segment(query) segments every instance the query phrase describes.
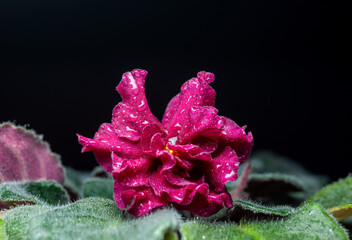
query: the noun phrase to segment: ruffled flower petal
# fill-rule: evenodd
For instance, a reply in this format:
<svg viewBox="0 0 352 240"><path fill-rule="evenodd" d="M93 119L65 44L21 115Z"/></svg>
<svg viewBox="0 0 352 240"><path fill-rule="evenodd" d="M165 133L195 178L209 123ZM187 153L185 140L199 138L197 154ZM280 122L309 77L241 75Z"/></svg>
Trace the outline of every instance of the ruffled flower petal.
<svg viewBox="0 0 352 240"><path fill-rule="evenodd" d="M193 78L184 84L181 89L181 93L175 96L175 98L171 100L165 112L164 117L162 122L170 137L177 136L183 125L188 122L189 112L192 107L199 106L214 106L215 102L215 92L208 84L214 81L214 75L210 73L202 72L197 74L197 78Z"/></svg>
<svg viewBox="0 0 352 240"><path fill-rule="evenodd" d="M224 143L225 145L229 145L235 150L241 164L248 158L251 152L253 145L253 137L251 132L250 131L247 135L245 131L246 127L247 126L240 127L233 121L231 119L224 117L221 118L225 121L223 129L221 133L221 139Z"/></svg>
<svg viewBox="0 0 352 240"><path fill-rule="evenodd" d="M119 153L121 156L133 158L137 158L143 156L143 154L138 144L128 141L119 138L111 124L105 123L100 126L98 131L95 135L93 139L87 138L77 134L79 142L83 147L81 152L93 151L97 161L105 170L111 174L112 170L112 165L111 152Z"/></svg>
<svg viewBox="0 0 352 240"><path fill-rule="evenodd" d="M116 154L112 153L113 165L113 170L112 174L115 181L119 182L119 184L128 187L134 187L145 186L149 187L149 178L153 172L158 168L157 163L154 159L150 158L128 159L130 160L123 159L117 156Z"/></svg>
<svg viewBox="0 0 352 240"><path fill-rule="evenodd" d="M145 188L141 187L137 189L129 189L125 187L120 185L115 180L114 185L114 198L116 203L118 207L122 209L126 209L131 214L135 216L140 216L145 214L158 207L164 206L170 202L166 199L160 198L155 195L152 189L144 187Z"/></svg>
<svg viewBox="0 0 352 240"><path fill-rule="evenodd" d="M144 83L147 72L143 70L133 70L132 72L128 72L124 74L120 83L117 87L117 91L119 92L121 96L123 101L114 108L113 113L112 124L118 136L121 138L127 139L135 142L139 140L142 134L143 129L150 124L154 124L159 125L162 129L162 126L158 120L154 116L150 111L145 94Z"/></svg>
<svg viewBox="0 0 352 240"><path fill-rule="evenodd" d="M164 150L167 138L167 134L159 125L155 124L152 124L145 127L142 132L142 135L140 143L141 143L141 147L144 153L151 155L155 157L158 152Z"/></svg>
<svg viewBox="0 0 352 240"><path fill-rule="evenodd" d="M216 153L211 163L205 170L207 176L209 180L209 182L212 186L215 192L220 192L225 190L226 188L225 184L230 181L234 181L237 179L238 175L239 160L234 150L227 145L225 148Z"/></svg>
<svg viewBox="0 0 352 240"><path fill-rule="evenodd" d="M187 210L197 215L204 217L208 217L216 213L221 209L224 207L228 208L232 206L232 200L230 195L226 192L218 194L210 191L205 193L203 189L201 190L203 191L195 191L196 194L194 195L193 200L189 205L184 205L174 204L175 207L179 210L184 211L182 210ZM201 185L198 187L200 188L203 186Z"/></svg>
<svg viewBox="0 0 352 240"><path fill-rule="evenodd" d="M178 157L182 159L211 161L212 158L211 153L215 151L217 146L217 143L212 141L208 138L208 144L198 145L194 144L180 145L179 144L175 145L169 144L168 147L171 151L175 152L175 153Z"/></svg>
<svg viewBox="0 0 352 240"><path fill-rule="evenodd" d="M222 118L217 115L218 111L216 108L207 106L203 107L191 107L190 109L189 116L183 125L178 136L178 140L177 143L181 144L185 144L189 142L193 139L199 137L206 137L217 141L220 137L221 130L223 126L224 122L223 122Z"/></svg>

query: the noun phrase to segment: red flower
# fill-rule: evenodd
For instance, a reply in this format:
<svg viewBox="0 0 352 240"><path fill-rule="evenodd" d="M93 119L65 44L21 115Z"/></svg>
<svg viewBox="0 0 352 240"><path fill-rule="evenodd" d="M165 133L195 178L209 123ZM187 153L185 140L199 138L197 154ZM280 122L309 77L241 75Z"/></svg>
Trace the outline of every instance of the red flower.
<svg viewBox="0 0 352 240"><path fill-rule="evenodd" d="M192 78L183 85L180 93L173 98L168 105L161 124L150 111L144 91L145 76L147 72L143 70L134 70L124 74L117 90L121 95L123 101L116 106L113 111L112 123L106 123L102 124L92 140L78 134L79 141L83 146L82 152L93 151L98 162L106 171L113 175L114 181L114 197L118 207L136 216L144 215L153 209L170 203L180 210L187 210L199 216L208 216L217 213L222 207L232 207L232 199L225 186L226 182L236 180L238 167L243 163L250 154L253 144L253 138L251 133L245 134L245 127L240 127L233 121L225 117L217 115L218 110L214 108L215 98L215 92L208 84L214 81L214 75L206 72L199 72L196 78Z"/></svg>

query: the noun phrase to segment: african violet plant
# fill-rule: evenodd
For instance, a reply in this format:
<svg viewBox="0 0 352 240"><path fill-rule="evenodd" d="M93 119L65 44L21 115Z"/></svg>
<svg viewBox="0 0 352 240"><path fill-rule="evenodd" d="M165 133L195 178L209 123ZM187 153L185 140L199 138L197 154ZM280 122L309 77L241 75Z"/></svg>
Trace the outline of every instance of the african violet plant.
<svg viewBox="0 0 352 240"><path fill-rule="evenodd" d="M79 142L83 145L83 152L92 151L100 165L91 172L81 172L61 166L58 155L52 153L48 144L33 132L10 123L0 124L0 239L199 239L349 239L347 230L352 226L352 176L328 185L326 177L313 175L293 161L269 152L258 152L250 155L253 144L252 134L229 119L218 115L218 110L214 108L215 92L209 85L214 79L214 74L201 72L182 86L181 92L171 100L160 123L150 112L144 90L146 71L135 70L124 74L117 88L123 101L114 108L112 122L102 124L93 139L78 135Z"/></svg>

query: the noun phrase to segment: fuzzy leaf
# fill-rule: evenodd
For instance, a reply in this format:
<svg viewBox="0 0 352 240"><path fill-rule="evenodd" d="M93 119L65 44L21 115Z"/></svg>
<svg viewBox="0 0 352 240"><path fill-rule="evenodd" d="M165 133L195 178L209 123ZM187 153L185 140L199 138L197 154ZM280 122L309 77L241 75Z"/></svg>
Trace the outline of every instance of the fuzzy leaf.
<svg viewBox="0 0 352 240"><path fill-rule="evenodd" d="M350 176L346 178L333 183L328 185L306 201L305 204L313 202L321 204L326 209L344 205L352 203L352 176Z"/></svg>
<svg viewBox="0 0 352 240"><path fill-rule="evenodd" d="M88 172L78 171L68 167L69 168L65 168L65 178L64 187L68 190L70 194L72 199L77 199L83 196L83 187L84 181L90 177L90 173Z"/></svg>
<svg viewBox="0 0 352 240"><path fill-rule="evenodd" d="M283 239L311 239L328 240L332 239L337 240L348 240L347 232L332 218L328 215L320 205L316 204L310 204L299 209L283 220L277 221L265 221L243 222L239 225L225 223L221 223L191 222L186 222L181 228L182 239L186 240L201 239Z"/></svg>
<svg viewBox="0 0 352 240"><path fill-rule="evenodd" d="M0 219L0 240L4 240L5 238L5 234L4 225L2 219ZM1 216L1 212L0 214Z"/></svg>
<svg viewBox="0 0 352 240"><path fill-rule="evenodd" d="M245 231L238 227L237 225L224 223L211 223L198 221L198 222L194 221L190 221L183 224L181 230L182 240L200 240L204 239L215 240L238 240L236 239L245 240L254 240L259 239L249 234Z"/></svg>
<svg viewBox="0 0 352 240"><path fill-rule="evenodd" d="M41 181L39 182L26 182L22 183L18 182L8 182L0 184L0 199L3 204L9 206L25 204L47 204L54 205L65 204L69 202L69 197L66 191L62 187L62 186L53 181Z"/></svg>
<svg viewBox="0 0 352 240"><path fill-rule="evenodd" d="M321 204L325 209L329 209L328 211L338 218L340 220L352 214L351 206L352 204L352 176L345 178L333 183L326 186L320 191L306 201L304 204L307 204L313 202Z"/></svg>
<svg viewBox="0 0 352 240"><path fill-rule="evenodd" d="M285 204L289 203L295 205L297 205L322 187L327 181L325 177L313 175L296 163L286 158L269 152L260 152L255 154L251 160L251 172L248 178L247 185L245 189L250 198L270 204ZM238 181L226 185L231 192L236 188ZM241 176L246 165L242 165L239 172Z"/></svg>
<svg viewBox="0 0 352 240"><path fill-rule="evenodd" d="M36 135L34 132L7 122L7 123L0 124L0 182L17 181L23 181L27 180L32 181L43 179L54 180L59 183L63 183L64 179L64 172L58 155L52 153L48 144L42 140L42 135Z"/></svg>
<svg viewBox="0 0 352 240"><path fill-rule="evenodd" d="M113 193L113 186L114 182L112 179L94 178L90 178L84 182L83 192L83 196L86 197L98 197L107 198L113 200L114 200Z"/></svg>
<svg viewBox="0 0 352 240"><path fill-rule="evenodd" d="M158 239L162 240L166 236L172 239L177 228L181 222L180 216L173 210L164 209L137 219L128 214L118 209L115 203L111 200L99 198L86 198L69 205L55 207L37 206L23 206L15 208L9 211L3 219L5 224L5 231L8 239L29 239L33 240L46 239L63 239L67 240L84 239L99 239L103 240L107 239L152 239Z"/></svg>
<svg viewBox="0 0 352 240"><path fill-rule="evenodd" d="M277 173L265 173L259 174L254 173L249 176L248 183L246 189L246 191L251 193L251 196L260 196L273 193L285 191L303 191L308 187L302 179L293 175Z"/></svg>
<svg viewBox="0 0 352 240"><path fill-rule="evenodd" d="M311 173L309 172L296 162L289 159L289 158L267 151L259 151L252 155L252 164L251 168L252 172L259 173L265 173L269 172L276 173L274 172L280 173L284 173L294 175L311 175Z"/></svg>
<svg viewBox="0 0 352 240"><path fill-rule="evenodd" d="M50 207L45 205L29 205L25 206L20 206L8 211L3 217L2 215L3 223L4 221L5 234L8 240L22 240L27 239L26 234L28 227L30 221L33 216L39 215L45 211L50 209Z"/></svg>
<svg viewBox="0 0 352 240"><path fill-rule="evenodd" d="M239 222L245 220L268 220L281 219L285 217L294 212L294 208L287 206L283 205L279 206L267 206L247 200L236 199L234 203L233 207L227 209L223 209L216 214L208 218L200 218L201 220L211 222L216 221L235 222Z"/></svg>
<svg viewBox="0 0 352 240"><path fill-rule="evenodd" d="M227 210L226 217L222 220L228 220L238 222L245 219L248 220L252 219L253 220L268 220L284 218L293 212L295 210L291 207L287 206L280 206L270 207L258 204L253 202L241 200L237 200L234 202L234 206Z"/></svg>
<svg viewBox="0 0 352 240"><path fill-rule="evenodd" d="M93 177L108 178L112 179L112 175L111 175L107 172L100 166L97 166L92 170L91 175Z"/></svg>
<svg viewBox="0 0 352 240"><path fill-rule="evenodd" d="M309 192L313 192L321 188L327 181L326 177L314 175L295 162L289 159L279 155L273 153L267 152L259 152L254 155L252 162L252 168L251 172L254 173L250 176L253 180L257 180L268 181L270 185L273 181L286 182L294 188L299 188L304 191Z"/></svg>
<svg viewBox="0 0 352 240"><path fill-rule="evenodd" d="M328 215L320 205L316 204L310 204L301 208L296 212L292 214L286 219L282 221L269 222L245 223L240 226L252 235L259 235L266 239L326 239L328 240L333 239L337 240L342 239L348 239L347 233L345 231L335 220Z"/></svg>

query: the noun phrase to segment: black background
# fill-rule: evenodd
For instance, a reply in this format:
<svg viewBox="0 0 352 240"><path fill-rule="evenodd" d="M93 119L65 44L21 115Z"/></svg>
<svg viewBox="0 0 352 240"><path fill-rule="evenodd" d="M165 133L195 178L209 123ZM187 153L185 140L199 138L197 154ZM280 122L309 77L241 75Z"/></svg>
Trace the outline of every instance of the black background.
<svg viewBox="0 0 352 240"><path fill-rule="evenodd" d="M247 125L255 140L254 150L269 149L300 162L313 172L329 175L333 178L344 177L352 170L351 155L351 78L349 73L351 64L349 8L339 1L235 1L231 3L219 1L100 1L85 0L77 1L66 0L46 1L2 0L0 4L0 81L0 122L9 120L28 125L43 135L53 150L61 155L64 164L83 170L90 170L96 163L91 153L81 154L75 132L92 138L101 123L110 121L113 107L121 100L115 89L124 72L139 68L147 70L146 92L151 110L160 119L169 100L178 93L183 82L195 76L200 69L213 72L217 79L212 85L217 93L216 106L222 115L230 117L240 125Z"/></svg>

